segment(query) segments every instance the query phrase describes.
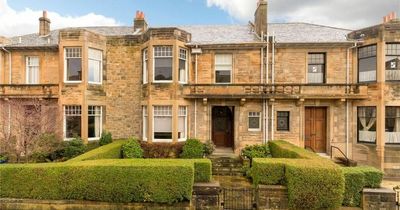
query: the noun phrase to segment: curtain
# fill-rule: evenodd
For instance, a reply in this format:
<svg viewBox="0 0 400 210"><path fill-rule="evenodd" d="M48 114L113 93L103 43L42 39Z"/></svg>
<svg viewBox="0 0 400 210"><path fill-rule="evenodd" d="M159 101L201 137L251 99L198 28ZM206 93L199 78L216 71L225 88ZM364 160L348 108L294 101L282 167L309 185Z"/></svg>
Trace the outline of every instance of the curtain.
<svg viewBox="0 0 400 210"><path fill-rule="evenodd" d="M168 116L167 117L159 116L155 116L154 119L154 132L172 132L172 117Z"/></svg>

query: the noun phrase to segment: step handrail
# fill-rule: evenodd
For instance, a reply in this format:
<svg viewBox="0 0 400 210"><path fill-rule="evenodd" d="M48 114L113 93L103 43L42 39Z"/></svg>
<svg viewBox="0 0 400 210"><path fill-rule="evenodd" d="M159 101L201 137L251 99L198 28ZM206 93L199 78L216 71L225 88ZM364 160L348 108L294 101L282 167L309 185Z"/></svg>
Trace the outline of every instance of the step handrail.
<svg viewBox="0 0 400 210"><path fill-rule="evenodd" d="M346 165L349 166L350 159L349 161L349 159L340 148L335 146L331 146L330 155L331 160L333 157L333 149L337 149L344 157L346 160Z"/></svg>

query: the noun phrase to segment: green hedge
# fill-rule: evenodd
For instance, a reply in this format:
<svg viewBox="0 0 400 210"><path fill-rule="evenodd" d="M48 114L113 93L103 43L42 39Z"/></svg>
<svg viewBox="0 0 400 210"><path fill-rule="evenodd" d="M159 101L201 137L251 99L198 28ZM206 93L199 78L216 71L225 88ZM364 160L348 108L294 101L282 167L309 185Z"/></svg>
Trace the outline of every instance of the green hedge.
<svg viewBox="0 0 400 210"><path fill-rule="evenodd" d="M357 206L361 206L361 193L364 187L375 187L373 188L379 187L383 177L383 173L377 169L372 167L360 166L358 167L342 167L341 169L344 175L345 179L345 189L343 203L341 203L345 206L349 206L353 207Z"/></svg>
<svg viewBox="0 0 400 210"><path fill-rule="evenodd" d="M57 200L62 199L85 200L112 202L144 202L171 203L190 200L192 192L194 172L194 168L191 161L133 160L93 160L68 163L30 164L19 165L9 164L0 167L0 187L1 185L0 197L40 199L48 199Z"/></svg>
<svg viewBox="0 0 400 210"><path fill-rule="evenodd" d="M102 146L90 151L83 154L67 161L65 162L74 162L87 160L108 159L117 159L121 158L121 147L125 142L126 144L127 140L118 140L106 145Z"/></svg>
<svg viewBox="0 0 400 210"><path fill-rule="evenodd" d="M338 166L331 161L306 150L284 141L269 141L271 153L274 158L264 159L257 158L253 160L253 165L250 172L254 184L283 184L287 185L288 189L289 207L295 209L334 209L340 207L343 199L344 187L344 178L342 172Z"/></svg>
<svg viewBox="0 0 400 210"><path fill-rule="evenodd" d="M192 159L190 160L194 162L194 181L197 182L210 182L212 177L212 165L211 160L207 159Z"/></svg>

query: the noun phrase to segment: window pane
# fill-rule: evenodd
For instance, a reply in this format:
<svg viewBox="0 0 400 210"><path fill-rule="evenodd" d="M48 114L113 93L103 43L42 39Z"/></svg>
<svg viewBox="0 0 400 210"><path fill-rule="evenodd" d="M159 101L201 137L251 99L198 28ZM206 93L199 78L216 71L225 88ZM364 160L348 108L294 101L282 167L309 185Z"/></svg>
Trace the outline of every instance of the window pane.
<svg viewBox="0 0 400 210"><path fill-rule="evenodd" d="M147 49L144 49L142 53L142 57L143 61L142 59L143 64L142 68L143 84L146 84L148 81L148 75L147 71L148 61L148 56L147 52L148 53Z"/></svg>
<svg viewBox="0 0 400 210"><path fill-rule="evenodd" d="M180 59L179 62L179 81L182 82L186 82L186 60L184 60Z"/></svg>
<svg viewBox="0 0 400 210"><path fill-rule="evenodd" d="M216 71L216 83L230 83L231 81L231 71Z"/></svg>
<svg viewBox="0 0 400 210"><path fill-rule="evenodd" d="M100 106L89 106L88 109L88 137L91 138L99 138L101 134L102 116L102 107Z"/></svg>
<svg viewBox="0 0 400 210"><path fill-rule="evenodd" d="M148 128L148 121L147 106L143 106L143 140L147 140Z"/></svg>
<svg viewBox="0 0 400 210"><path fill-rule="evenodd" d="M399 81L400 79L400 44L387 44L386 47L386 52L385 65L386 69L385 73L385 77L387 81Z"/></svg>
<svg viewBox="0 0 400 210"><path fill-rule="evenodd" d="M258 117L249 117L249 128L252 129L259 129L260 127L260 118Z"/></svg>
<svg viewBox="0 0 400 210"><path fill-rule="evenodd" d="M164 80L172 80L172 58L155 58L155 80L161 81Z"/></svg>
<svg viewBox="0 0 400 210"><path fill-rule="evenodd" d="M325 73L325 54L323 53L309 53L308 56L308 79L308 83L324 83Z"/></svg>
<svg viewBox="0 0 400 210"><path fill-rule="evenodd" d="M359 82L365 82L376 81L376 71L377 67L376 52L376 45L372 45L372 46L363 47L358 49L358 66L359 78Z"/></svg>
<svg viewBox="0 0 400 210"><path fill-rule="evenodd" d="M362 142L366 142L375 143L376 141L376 107L358 107L358 141Z"/></svg>
<svg viewBox="0 0 400 210"><path fill-rule="evenodd" d="M386 107L386 111L385 116L386 114L385 123L385 142L391 144L399 144L400 142L400 107Z"/></svg>
<svg viewBox="0 0 400 210"><path fill-rule="evenodd" d="M29 84L39 84L39 58L37 57L26 57L26 83Z"/></svg>
<svg viewBox="0 0 400 210"><path fill-rule="evenodd" d="M289 117L290 113L287 111L278 111L277 114L277 130L280 131L289 131Z"/></svg>
<svg viewBox="0 0 400 210"><path fill-rule="evenodd" d="M82 73L82 69L81 58L69 58L66 60L67 64L67 81L81 81L82 77L81 78Z"/></svg>
<svg viewBox="0 0 400 210"><path fill-rule="evenodd" d="M80 138L81 134L81 117L79 116L66 116L66 138L73 138L79 136Z"/></svg>
<svg viewBox="0 0 400 210"><path fill-rule="evenodd" d="M172 107L170 106L154 106L154 138L157 139L172 139Z"/></svg>

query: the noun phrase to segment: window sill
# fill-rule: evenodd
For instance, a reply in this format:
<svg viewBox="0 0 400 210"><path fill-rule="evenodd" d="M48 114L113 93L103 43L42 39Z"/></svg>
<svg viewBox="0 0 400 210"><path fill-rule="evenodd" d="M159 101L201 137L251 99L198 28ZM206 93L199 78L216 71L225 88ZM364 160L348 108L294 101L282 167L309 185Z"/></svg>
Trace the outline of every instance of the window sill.
<svg viewBox="0 0 400 210"><path fill-rule="evenodd" d="M184 142L188 139L185 138L183 139L178 139L178 142Z"/></svg>
<svg viewBox="0 0 400 210"><path fill-rule="evenodd" d="M157 82L152 82L152 84L166 84L173 83L173 81L155 81Z"/></svg>
<svg viewBox="0 0 400 210"><path fill-rule="evenodd" d="M153 141L151 142L158 143L172 143L173 142L172 139L153 139Z"/></svg>
<svg viewBox="0 0 400 210"><path fill-rule="evenodd" d="M249 132L261 132L261 129L248 129Z"/></svg>
<svg viewBox="0 0 400 210"><path fill-rule="evenodd" d="M367 142L357 141L357 144L361 144L366 145L376 146L376 142Z"/></svg>
<svg viewBox="0 0 400 210"><path fill-rule="evenodd" d="M100 140L100 137L95 137L91 138L88 138L88 141L96 141Z"/></svg>
<svg viewBox="0 0 400 210"><path fill-rule="evenodd" d="M64 84L67 85L78 85L82 83L82 81L64 81Z"/></svg>
<svg viewBox="0 0 400 210"><path fill-rule="evenodd" d="M96 83L98 82L88 82L89 85L102 85L102 82Z"/></svg>

